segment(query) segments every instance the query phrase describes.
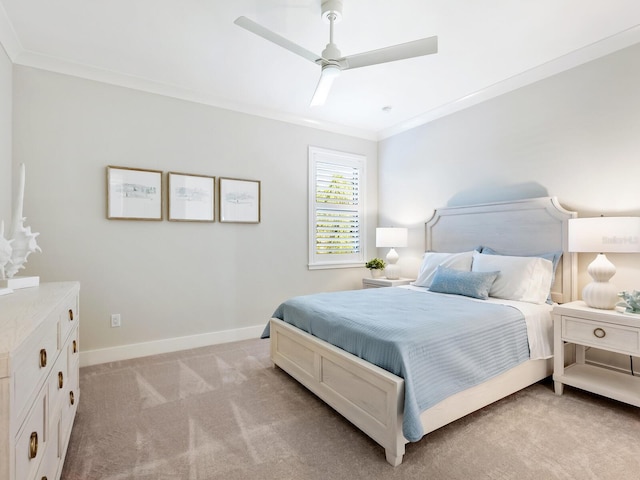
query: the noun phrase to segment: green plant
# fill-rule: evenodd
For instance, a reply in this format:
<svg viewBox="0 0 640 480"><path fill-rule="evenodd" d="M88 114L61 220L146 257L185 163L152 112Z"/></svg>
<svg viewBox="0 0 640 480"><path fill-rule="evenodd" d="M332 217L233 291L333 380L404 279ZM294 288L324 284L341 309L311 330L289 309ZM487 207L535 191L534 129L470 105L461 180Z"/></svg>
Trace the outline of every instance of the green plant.
<svg viewBox="0 0 640 480"><path fill-rule="evenodd" d="M382 259L378 258L374 258L366 263L365 266L368 269L372 269L370 270L377 269L384 269L386 266L386 264Z"/></svg>
<svg viewBox="0 0 640 480"><path fill-rule="evenodd" d="M625 312L630 313L640 313L640 292L634 290L631 292L623 291L618 293L618 297L622 298L624 300L615 305L617 306L625 307Z"/></svg>

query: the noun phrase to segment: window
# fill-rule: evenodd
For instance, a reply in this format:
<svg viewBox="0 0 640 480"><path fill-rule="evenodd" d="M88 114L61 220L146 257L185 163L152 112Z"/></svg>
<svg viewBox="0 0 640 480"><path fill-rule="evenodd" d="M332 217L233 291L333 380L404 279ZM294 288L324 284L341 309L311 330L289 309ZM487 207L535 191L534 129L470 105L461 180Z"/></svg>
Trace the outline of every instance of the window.
<svg viewBox="0 0 640 480"><path fill-rule="evenodd" d="M309 146L309 268L328 268L361 266L364 262L364 247L363 243L364 221L364 188L365 156L323 149Z"/></svg>

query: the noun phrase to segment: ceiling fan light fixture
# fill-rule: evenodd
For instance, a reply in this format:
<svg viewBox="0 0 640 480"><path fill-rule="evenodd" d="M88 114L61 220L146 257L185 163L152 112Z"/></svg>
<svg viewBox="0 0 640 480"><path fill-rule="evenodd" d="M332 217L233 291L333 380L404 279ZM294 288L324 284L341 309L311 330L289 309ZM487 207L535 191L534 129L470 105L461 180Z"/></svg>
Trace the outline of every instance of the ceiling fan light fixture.
<svg viewBox="0 0 640 480"><path fill-rule="evenodd" d="M324 104L334 81L340 74L341 70L339 65L329 64L322 67L321 75L313 97L310 104L311 107L320 106Z"/></svg>

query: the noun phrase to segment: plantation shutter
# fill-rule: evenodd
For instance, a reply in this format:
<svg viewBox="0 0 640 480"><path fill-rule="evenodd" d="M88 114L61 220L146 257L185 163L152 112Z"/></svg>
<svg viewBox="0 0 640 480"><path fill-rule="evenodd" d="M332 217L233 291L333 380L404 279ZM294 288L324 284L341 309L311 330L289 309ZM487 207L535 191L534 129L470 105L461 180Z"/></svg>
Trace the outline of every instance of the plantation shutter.
<svg viewBox="0 0 640 480"><path fill-rule="evenodd" d="M310 267L323 267L350 266L363 263L364 259L363 246L363 210L364 157L355 155L310 147L310 182L309 186L310 200Z"/></svg>

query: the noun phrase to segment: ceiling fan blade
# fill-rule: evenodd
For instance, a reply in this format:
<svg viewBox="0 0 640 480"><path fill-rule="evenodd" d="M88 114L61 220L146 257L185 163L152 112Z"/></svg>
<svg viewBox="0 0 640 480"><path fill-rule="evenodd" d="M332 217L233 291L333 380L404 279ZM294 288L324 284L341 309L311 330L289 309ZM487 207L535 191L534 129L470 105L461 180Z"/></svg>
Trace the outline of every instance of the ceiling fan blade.
<svg viewBox="0 0 640 480"><path fill-rule="evenodd" d="M330 64L323 67L319 81L310 104L311 107L320 106L324 104L334 81L340 74L341 70L339 66Z"/></svg>
<svg viewBox="0 0 640 480"><path fill-rule="evenodd" d="M437 53L438 49L438 45L437 36L426 38L405 43L345 57L338 60L343 70L345 69L356 68L395 61L410 58Z"/></svg>
<svg viewBox="0 0 640 480"><path fill-rule="evenodd" d="M322 59L321 57L308 50L273 32L244 16L240 16L233 22L237 25L259 36L315 63Z"/></svg>

